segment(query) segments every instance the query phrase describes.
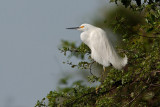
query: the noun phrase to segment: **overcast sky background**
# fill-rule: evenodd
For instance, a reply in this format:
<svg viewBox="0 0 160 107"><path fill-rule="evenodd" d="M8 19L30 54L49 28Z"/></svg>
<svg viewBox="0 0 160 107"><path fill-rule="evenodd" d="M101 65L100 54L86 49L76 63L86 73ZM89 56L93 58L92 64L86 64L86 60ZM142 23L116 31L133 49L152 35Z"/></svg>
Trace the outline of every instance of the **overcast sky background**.
<svg viewBox="0 0 160 107"><path fill-rule="evenodd" d="M36 103L36 101L41 99L46 96L49 91L56 89L57 83L61 76L62 72L66 72L66 69L70 69L70 67L61 63L65 60L64 59L63 55L59 52L57 48L60 43L61 39L67 40L71 40L75 41L80 42L79 36L80 32L76 31L69 31L65 29L67 27L78 26L83 23L91 23L90 18L95 17L94 14L100 6L107 4L106 0L0 0L0 107L33 107Z"/></svg>

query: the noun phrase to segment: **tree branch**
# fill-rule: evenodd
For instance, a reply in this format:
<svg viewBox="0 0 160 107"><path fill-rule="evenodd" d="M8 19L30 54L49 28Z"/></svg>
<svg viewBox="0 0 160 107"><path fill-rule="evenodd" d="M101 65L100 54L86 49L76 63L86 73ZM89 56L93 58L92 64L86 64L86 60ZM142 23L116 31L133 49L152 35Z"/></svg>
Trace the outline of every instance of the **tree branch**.
<svg viewBox="0 0 160 107"><path fill-rule="evenodd" d="M136 96L128 103L121 107L125 107L129 105L137 99L143 92L149 88L150 87L147 87L145 88Z"/></svg>

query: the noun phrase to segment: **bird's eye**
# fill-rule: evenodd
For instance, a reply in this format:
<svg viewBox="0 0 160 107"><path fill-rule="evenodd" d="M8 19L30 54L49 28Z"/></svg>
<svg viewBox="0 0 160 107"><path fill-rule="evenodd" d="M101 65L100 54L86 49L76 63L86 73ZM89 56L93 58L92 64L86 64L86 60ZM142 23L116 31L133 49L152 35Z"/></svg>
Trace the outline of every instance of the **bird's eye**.
<svg viewBox="0 0 160 107"><path fill-rule="evenodd" d="M80 26L80 28L84 28L84 26Z"/></svg>

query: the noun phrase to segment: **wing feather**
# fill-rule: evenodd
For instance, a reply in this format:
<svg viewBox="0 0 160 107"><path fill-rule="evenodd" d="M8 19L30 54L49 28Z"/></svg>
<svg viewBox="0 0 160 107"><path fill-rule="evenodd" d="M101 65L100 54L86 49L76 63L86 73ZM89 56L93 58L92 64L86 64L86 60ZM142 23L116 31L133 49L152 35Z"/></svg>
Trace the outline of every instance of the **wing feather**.
<svg viewBox="0 0 160 107"><path fill-rule="evenodd" d="M104 31L98 28L95 29L95 30L91 32L89 38L88 38L90 42L89 44L88 44L91 50L91 57L97 62L101 64L106 67L110 65L110 62L116 69L120 69L127 64L127 59L126 55L125 58L121 58L116 52L112 44L110 43L106 34Z"/></svg>

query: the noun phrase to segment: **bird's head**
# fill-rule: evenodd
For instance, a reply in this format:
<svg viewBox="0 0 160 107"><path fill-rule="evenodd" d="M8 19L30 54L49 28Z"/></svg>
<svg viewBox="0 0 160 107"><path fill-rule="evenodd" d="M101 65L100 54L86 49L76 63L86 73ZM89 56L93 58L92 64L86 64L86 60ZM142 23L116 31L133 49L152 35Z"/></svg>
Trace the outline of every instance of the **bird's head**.
<svg viewBox="0 0 160 107"><path fill-rule="evenodd" d="M89 24L83 24L78 27L74 27L68 28L65 29L76 29L80 31L86 31L91 29L95 26L93 26Z"/></svg>

